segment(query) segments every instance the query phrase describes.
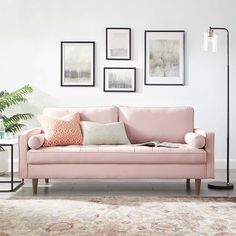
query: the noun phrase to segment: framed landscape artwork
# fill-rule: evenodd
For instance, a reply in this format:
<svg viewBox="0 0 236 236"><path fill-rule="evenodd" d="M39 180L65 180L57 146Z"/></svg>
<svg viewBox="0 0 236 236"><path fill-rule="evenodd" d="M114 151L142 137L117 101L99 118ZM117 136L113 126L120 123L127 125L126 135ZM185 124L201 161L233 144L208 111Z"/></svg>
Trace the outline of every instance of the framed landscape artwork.
<svg viewBox="0 0 236 236"><path fill-rule="evenodd" d="M65 41L61 43L61 86L95 86L95 42L89 42L85 41L75 42Z"/></svg>
<svg viewBox="0 0 236 236"><path fill-rule="evenodd" d="M131 58L131 28L106 28L106 59L109 60L130 60Z"/></svg>
<svg viewBox="0 0 236 236"><path fill-rule="evenodd" d="M184 39L185 32L181 30L176 31L145 31L145 85L184 85L184 70L185 72L184 63L184 48L185 44Z"/></svg>
<svg viewBox="0 0 236 236"><path fill-rule="evenodd" d="M119 68L107 67L105 68L104 69L104 92L135 92L136 90L136 68Z"/></svg>

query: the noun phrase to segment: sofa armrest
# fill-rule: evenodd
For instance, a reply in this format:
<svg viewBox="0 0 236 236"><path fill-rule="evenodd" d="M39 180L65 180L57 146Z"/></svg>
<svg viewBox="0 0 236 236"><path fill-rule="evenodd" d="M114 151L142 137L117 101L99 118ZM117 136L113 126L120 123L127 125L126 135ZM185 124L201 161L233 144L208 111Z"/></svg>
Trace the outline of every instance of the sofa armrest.
<svg viewBox="0 0 236 236"><path fill-rule="evenodd" d="M18 137L19 155L19 178L27 178L27 152L29 148L28 147L28 140L31 136L39 134L42 132L41 128L35 128L33 129L27 130L20 133Z"/></svg>
<svg viewBox="0 0 236 236"><path fill-rule="evenodd" d="M215 135L213 132L208 132L201 129L194 129L194 132L201 135L205 137L206 141L205 150L207 154L207 177L210 178L214 178L215 174L215 168L214 153Z"/></svg>

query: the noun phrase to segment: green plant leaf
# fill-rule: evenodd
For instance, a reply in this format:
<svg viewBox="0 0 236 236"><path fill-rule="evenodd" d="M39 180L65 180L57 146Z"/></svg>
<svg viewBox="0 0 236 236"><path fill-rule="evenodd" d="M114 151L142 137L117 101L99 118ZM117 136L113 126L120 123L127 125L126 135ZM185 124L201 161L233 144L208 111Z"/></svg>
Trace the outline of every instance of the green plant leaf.
<svg viewBox="0 0 236 236"><path fill-rule="evenodd" d="M25 102L28 100L25 97L25 95L31 93L33 90L31 86L27 85L25 85L25 86L13 92L9 93L5 91L2 91L0 94L0 111L1 113L7 108L13 105L16 105L21 102Z"/></svg>
<svg viewBox="0 0 236 236"><path fill-rule="evenodd" d="M3 116L3 119L5 127L6 127L12 124L17 123L22 120L26 120L30 119L34 117L34 115L30 113L19 113L21 114L16 114L10 117Z"/></svg>
<svg viewBox="0 0 236 236"><path fill-rule="evenodd" d="M26 102L27 100L26 95L32 92L33 90L31 86L27 85L13 92L1 91L0 94L0 114L3 118L4 123L6 132L10 132L14 134L18 132L25 125L18 122L22 122L21 121L30 119L34 117L33 114L29 113L16 114L10 117L5 116L7 115L2 114L6 108L8 108L13 105L16 105L22 102Z"/></svg>
<svg viewBox="0 0 236 236"><path fill-rule="evenodd" d="M15 123L10 125L6 127L5 126L5 131L8 132L15 134L16 133L22 129L25 125L20 123Z"/></svg>

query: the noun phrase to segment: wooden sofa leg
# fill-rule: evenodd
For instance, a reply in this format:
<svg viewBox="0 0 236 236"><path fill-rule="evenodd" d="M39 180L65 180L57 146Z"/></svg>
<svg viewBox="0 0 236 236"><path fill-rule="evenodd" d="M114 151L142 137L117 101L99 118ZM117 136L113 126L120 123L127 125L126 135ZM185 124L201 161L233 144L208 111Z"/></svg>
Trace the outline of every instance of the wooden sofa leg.
<svg viewBox="0 0 236 236"><path fill-rule="evenodd" d="M33 190L33 194L36 195L37 193L38 183L38 179L32 179Z"/></svg>
<svg viewBox="0 0 236 236"><path fill-rule="evenodd" d="M47 178L45 178L45 183L49 183L49 179Z"/></svg>
<svg viewBox="0 0 236 236"><path fill-rule="evenodd" d="M201 179L195 179L195 194L198 195L200 194L201 184Z"/></svg>

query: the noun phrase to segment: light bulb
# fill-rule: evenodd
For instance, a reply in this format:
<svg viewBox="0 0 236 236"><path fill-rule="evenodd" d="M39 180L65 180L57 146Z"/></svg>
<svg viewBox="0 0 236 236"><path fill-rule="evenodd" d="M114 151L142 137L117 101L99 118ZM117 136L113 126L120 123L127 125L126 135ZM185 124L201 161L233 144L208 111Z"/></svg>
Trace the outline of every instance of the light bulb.
<svg viewBox="0 0 236 236"><path fill-rule="evenodd" d="M217 45L218 47L218 35L213 31L207 31L209 32L204 32L204 50L206 51L211 50L213 52L217 52L218 48Z"/></svg>

